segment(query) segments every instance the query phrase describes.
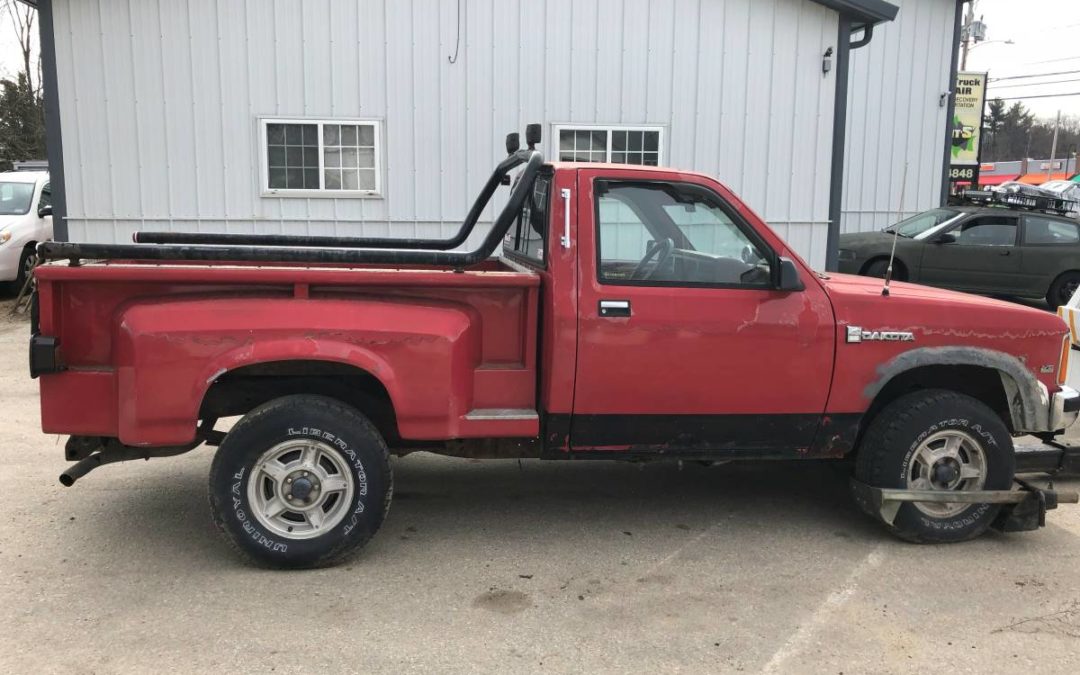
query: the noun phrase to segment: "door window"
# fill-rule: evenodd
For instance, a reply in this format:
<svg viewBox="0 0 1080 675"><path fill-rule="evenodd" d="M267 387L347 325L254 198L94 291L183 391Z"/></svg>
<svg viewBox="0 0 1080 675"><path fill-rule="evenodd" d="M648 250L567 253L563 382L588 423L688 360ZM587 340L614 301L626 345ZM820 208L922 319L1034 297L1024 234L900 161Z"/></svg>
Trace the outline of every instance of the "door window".
<svg viewBox="0 0 1080 675"><path fill-rule="evenodd" d="M1025 217L1025 224L1024 243L1037 245L1054 244L1075 244L1080 243L1080 231L1077 224L1050 218L1032 215Z"/></svg>
<svg viewBox="0 0 1080 675"><path fill-rule="evenodd" d="M617 182L598 183L597 212L599 248L599 277L602 282L638 285L694 285L761 288L771 286L770 251L749 227L739 222L716 195L698 186L677 183Z"/></svg>
<svg viewBox="0 0 1080 675"><path fill-rule="evenodd" d="M968 220L952 231L957 236L956 243L961 245L982 246L1013 246L1016 242L1016 236L1017 222L1015 218L999 216L983 216Z"/></svg>

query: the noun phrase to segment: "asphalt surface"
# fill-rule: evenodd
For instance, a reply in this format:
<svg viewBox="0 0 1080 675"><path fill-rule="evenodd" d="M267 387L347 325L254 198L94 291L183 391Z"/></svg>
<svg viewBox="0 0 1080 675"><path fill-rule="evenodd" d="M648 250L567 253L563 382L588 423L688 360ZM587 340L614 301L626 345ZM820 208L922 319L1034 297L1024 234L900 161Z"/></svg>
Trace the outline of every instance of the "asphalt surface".
<svg viewBox="0 0 1080 675"><path fill-rule="evenodd" d="M26 323L5 318L0 324L0 403L4 416L0 459L0 673L209 672L767 672L772 673L1077 672L1080 662L1080 506L1051 512L1047 528L1031 533L987 536L975 542L949 546L917 546L896 541L854 509L839 474L820 464L701 465L471 461L419 454L395 461L396 497L383 530L357 559L334 569L286 573L256 569L237 559L212 526L205 490L212 450L204 448L180 457L106 466L66 489L56 479L64 467L61 439L40 433L36 383L26 376ZM1062 480L1057 485L1080 490L1080 480Z"/></svg>

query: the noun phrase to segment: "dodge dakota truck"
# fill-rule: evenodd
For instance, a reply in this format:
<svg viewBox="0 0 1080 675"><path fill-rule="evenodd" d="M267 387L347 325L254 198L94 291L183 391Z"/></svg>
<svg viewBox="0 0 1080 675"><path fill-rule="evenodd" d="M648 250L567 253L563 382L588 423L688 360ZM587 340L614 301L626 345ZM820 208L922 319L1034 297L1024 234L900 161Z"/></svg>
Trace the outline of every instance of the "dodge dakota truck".
<svg viewBox="0 0 1080 675"><path fill-rule="evenodd" d="M1041 517L1059 496L1051 491L1012 489L1018 462L1012 439L1029 433L1050 441L1078 417L1080 394L1064 385L1070 346L1065 326L1053 313L942 290L875 279L815 272L729 189L707 175L658 167L544 162L533 126L525 149L511 133L507 157L499 163L455 236L444 240L225 234L140 233L131 244L41 243L32 311L31 375L39 379L43 432L67 435L65 486L104 463L181 454L203 443L216 446L208 487L215 521L230 541L255 562L280 568L328 565L361 548L378 530L390 506L393 484L390 457L420 450L472 458L748 460L848 459L856 502L900 537L920 543L972 539L992 526L1032 520L1019 509L1038 497ZM478 248L462 248L501 185L510 190ZM240 416L227 432L214 427L221 419Z"/></svg>

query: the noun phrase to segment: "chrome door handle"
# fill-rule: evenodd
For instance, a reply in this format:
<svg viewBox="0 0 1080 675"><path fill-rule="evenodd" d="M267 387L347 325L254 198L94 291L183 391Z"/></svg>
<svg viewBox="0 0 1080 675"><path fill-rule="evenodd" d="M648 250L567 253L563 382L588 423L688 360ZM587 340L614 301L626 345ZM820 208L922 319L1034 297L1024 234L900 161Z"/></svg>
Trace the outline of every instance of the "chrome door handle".
<svg viewBox="0 0 1080 675"><path fill-rule="evenodd" d="M599 313L601 317L631 317L631 310L630 301L626 300L601 300L599 303Z"/></svg>

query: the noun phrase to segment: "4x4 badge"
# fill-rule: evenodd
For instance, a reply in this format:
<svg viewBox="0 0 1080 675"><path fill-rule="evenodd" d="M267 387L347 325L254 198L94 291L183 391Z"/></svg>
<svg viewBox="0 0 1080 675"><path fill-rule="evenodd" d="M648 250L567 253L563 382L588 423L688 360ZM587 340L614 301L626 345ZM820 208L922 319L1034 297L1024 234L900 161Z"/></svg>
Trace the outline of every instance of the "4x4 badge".
<svg viewBox="0 0 1080 675"><path fill-rule="evenodd" d="M858 326L847 326L846 333L846 342L851 343L859 343L867 341L913 342L915 338L913 333L908 331L887 331L865 330Z"/></svg>

